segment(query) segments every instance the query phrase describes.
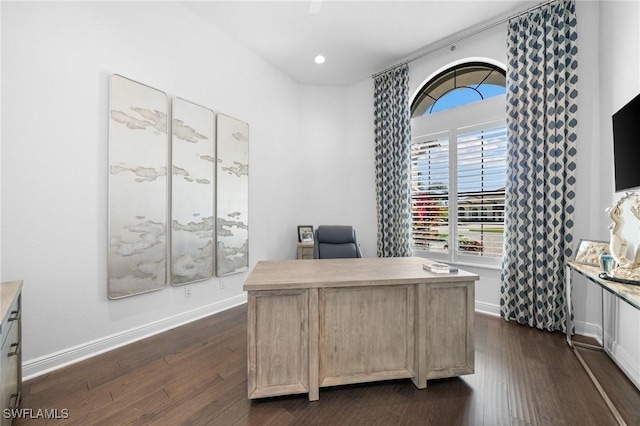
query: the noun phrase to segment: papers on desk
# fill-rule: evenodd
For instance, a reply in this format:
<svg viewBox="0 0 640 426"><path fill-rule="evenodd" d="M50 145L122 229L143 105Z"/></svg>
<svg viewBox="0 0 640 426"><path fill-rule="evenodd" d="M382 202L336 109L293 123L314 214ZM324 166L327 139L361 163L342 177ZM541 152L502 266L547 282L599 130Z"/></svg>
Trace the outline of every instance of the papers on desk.
<svg viewBox="0 0 640 426"><path fill-rule="evenodd" d="M437 273L441 273L441 274L458 272L458 268L450 266L450 265L442 263L424 263L422 268L430 272Z"/></svg>

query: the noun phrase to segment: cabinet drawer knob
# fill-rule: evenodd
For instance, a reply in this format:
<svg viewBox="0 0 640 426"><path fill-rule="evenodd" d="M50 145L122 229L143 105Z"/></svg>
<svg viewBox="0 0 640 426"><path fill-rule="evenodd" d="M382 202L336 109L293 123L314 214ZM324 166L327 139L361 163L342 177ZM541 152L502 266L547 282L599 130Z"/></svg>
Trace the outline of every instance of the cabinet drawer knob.
<svg viewBox="0 0 640 426"><path fill-rule="evenodd" d="M19 319L19 310L13 310L15 311L11 311L10 318L9 316L8 321L14 321L18 319Z"/></svg>
<svg viewBox="0 0 640 426"><path fill-rule="evenodd" d="M9 357L17 355L20 351L20 344L19 342L17 343L12 343L10 347L14 350L11 352L9 352L7 356ZM13 349L14 348L16 349Z"/></svg>
<svg viewBox="0 0 640 426"><path fill-rule="evenodd" d="M10 408L14 409L18 408L19 403L21 398L20 399L21 393L19 392L17 393L15 393L11 394L10 399L10 400L14 400L13 404L9 403Z"/></svg>

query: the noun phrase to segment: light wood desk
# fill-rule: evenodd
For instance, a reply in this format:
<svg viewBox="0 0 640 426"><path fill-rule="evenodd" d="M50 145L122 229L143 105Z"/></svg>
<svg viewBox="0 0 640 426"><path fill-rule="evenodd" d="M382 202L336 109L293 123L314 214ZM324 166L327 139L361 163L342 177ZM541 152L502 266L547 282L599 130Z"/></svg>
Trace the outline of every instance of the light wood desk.
<svg viewBox="0 0 640 426"><path fill-rule="evenodd" d="M435 274L422 269L425 258L365 258L359 259L264 261L257 264L243 286L248 293L248 397L252 399L287 394L308 393L310 400L319 400L319 387L410 377L418 388L426 388L427 380L474 373L474 282L480 277L465 271L448 274Z"/></svg>

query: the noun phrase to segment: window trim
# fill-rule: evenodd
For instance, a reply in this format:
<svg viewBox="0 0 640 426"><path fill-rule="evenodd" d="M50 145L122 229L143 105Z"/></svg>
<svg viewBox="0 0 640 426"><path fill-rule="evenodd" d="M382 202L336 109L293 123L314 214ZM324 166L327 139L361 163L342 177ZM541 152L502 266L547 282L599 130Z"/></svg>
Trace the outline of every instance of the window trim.
<svg viewBox="0 0 640 426"><path fill-rule="evenodd" d="M431 115L435 112L426 112L432 109L439 100L443 98L449 93L459 88L467 88L478 91L471 86L465 85L458 85L456 78L458 71L468 68L475 67L484 67L491 70L483 80L475 85L477 87L484 83L493 71L497 72L506 78L506 67L502 64L496 61L490 60L487 58L476 58L467 60L457 61L446 66L433 73L430 77L421 84L419 89L415 92L410 105L411 118L415 118L424 115ZM438 98L434 98L429 91L432 84L448 74L453 74L453 87L441 94ZM426 109L425 113L417 116L415 109L419 107L425 98L430 98L434 101L432 105ZM478 102L484 101L482 94L480 94L482 99ZM506 89L506 80L504 88Z"/></svg>

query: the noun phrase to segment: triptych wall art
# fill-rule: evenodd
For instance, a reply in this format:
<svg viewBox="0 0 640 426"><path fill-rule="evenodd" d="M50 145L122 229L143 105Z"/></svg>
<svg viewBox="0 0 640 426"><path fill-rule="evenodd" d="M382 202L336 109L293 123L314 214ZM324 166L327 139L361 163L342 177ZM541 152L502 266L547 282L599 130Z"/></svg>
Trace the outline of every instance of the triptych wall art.
<svg viewBox="0 0 640 426"><path fill-rule="evenodd" d="M246 123L177 97L173 98L169 115L167 94L114 73L111 77L109 134L110 146L109 175L109 230L108 295L112 300L165 288L168 276L172 285L176 286L248 270L248 155L249 129Z"/></svg>
<svg viewBox="0 0 640 426"><path fill-rule="evenodd" d="M214 232L215 168L215 114L211 110L175 97L172 104L172 163L171 258L172 284L177 285L213 277Z"/></svg>

